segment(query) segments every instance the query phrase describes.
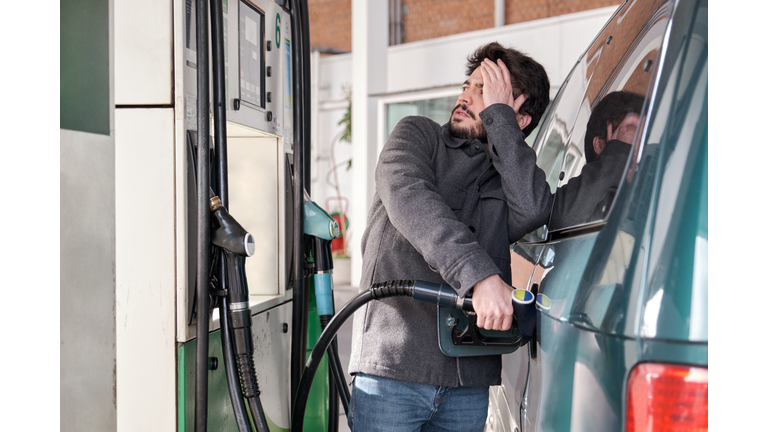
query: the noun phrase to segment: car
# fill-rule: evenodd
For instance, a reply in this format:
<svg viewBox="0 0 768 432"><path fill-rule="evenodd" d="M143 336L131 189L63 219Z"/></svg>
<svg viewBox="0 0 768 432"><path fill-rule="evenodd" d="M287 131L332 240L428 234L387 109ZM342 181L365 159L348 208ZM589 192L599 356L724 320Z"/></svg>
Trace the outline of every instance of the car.
<svg viewBox="0 0 768 432"><path fill-rule="evenodd" d="M512 245L513 285L537 296L535 333L529 343L502 357L502 385L491 388L487 432L569 431L696 431L708 429L708 116L708 0L629 0L622 3L575 65L548 109L533 146L539 167L544 171L555 201L549 223ZM608 187L589 180L589 121L601 100L619 92L638 94L641 101L636 130L623 160L614 161L612 183ZM594 186L595 192L574 193L575 189Z"/></svg>

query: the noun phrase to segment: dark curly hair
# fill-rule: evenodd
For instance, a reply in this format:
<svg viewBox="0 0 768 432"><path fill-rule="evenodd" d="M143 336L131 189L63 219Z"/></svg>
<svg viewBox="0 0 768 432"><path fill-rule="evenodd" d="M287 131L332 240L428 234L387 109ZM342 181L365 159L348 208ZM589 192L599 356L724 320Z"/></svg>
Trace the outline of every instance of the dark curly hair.
<svg viewBox="0 0 768 432"><path fill-rule="evenodd" d="M479 48L467 58L467 76L470 76L482 63L485 58L495 61L501 58L509 70L515 91L513 96L518 97L521 92L529 96L520 108L520 112L531 116L531 123L523 131L527 137L537 126L549 103L550 83L545 69L537 62L525 54L512 48L507 48L495 41Z"/></svg>
<svg viewBox="0 0 768 432"><path fill-rule="evenodd" d="M593 144L594 137L599 137L607 141L607 124L610 123L615 131L629 112L640 115L645 98L641 95L625 91L617 91L606 94L595 106L588 121L584 143L585 156L588 164L597 156L594 149Z"/></svg>

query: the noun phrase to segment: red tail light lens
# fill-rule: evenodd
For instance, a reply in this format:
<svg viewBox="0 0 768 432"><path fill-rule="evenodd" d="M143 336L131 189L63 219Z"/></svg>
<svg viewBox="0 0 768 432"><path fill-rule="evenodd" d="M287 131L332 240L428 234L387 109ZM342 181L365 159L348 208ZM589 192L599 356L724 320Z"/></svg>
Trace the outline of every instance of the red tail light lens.
<svg viewBox="0 0 768 432"><path fill-rule="evenodd" d="M627 414L626 432L696 432L708 430L708 368L652 363L645 363L637 366L631 371L628 381Z"/></svg>

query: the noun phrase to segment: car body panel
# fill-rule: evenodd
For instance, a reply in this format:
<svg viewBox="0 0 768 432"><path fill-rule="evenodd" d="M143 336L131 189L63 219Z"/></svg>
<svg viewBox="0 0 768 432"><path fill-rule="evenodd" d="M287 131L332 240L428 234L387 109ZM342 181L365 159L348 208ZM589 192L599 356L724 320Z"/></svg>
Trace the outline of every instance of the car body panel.
<svg viewBox="0 0 768 432"><path fill-rule="evenodd" d="M511 249L533 265L525 288L550 297L549 309L539 306L535 339L511 354L503 355L502 386L491 390L491 413L496 417L489 428L495 431L624 431L627 379L632 369L641 362L657 362L708 367L707 289L708 193L707 26L708 4L707 0L625 1L582 56L551 105L535 143L539 166L544 170L554 195L585 167L583 145L585 122L598 100L612 91L627 90L646 96L642 118L618 189L602 216L588 221L544 228L545 241L531 234Z"/></svg>
<svg viewBox="0 0 768 432"><path fill-rule="evenodd" d="M692 2L681 5L677 14L696 14L687 32L680 26L671 32L669 56L675 67L661 77L666 83L659 92L663 110L653 117L648 140L652 143L657 136L663 147L658 183L656 210L650 242L646 297L640 329L641 336L647 338L656 337L664 339L706 341L708 333L706 316L707 300L707 190L708 98L706 1L696 10L682 10L686 8L694 9Z"/></svg>

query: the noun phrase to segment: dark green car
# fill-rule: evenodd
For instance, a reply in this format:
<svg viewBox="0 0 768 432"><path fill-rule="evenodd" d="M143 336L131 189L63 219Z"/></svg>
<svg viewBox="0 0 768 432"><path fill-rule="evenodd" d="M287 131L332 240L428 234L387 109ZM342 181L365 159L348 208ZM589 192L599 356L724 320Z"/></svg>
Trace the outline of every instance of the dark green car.
<svg viewBox="0 0 768 432"><path fill-rule="evenodd" d="M708 0L636 0L623 3L573 68L543 120L534 147L555 199L550 223L513 246L513 284L538 295L535 338L515 352L503 356L503 385L492 389L487 431L707 431L708 427ZM624 127L630 113L635 119L634 129ZM593 132L610 124L608 135Z"/></svg>

